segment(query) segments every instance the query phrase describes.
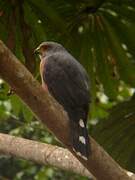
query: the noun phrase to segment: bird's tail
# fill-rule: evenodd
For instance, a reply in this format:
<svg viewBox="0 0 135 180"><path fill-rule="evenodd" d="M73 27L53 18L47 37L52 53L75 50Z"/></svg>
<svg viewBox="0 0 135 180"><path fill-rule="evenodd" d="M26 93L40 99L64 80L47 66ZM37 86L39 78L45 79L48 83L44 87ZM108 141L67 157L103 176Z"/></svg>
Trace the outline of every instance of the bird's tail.
<svg viewBox="0 0 135 180"><path fill-rule="evenodd" d="M90 148L89 139L88 132L86 126L86 124L83 119L80 119L78 123L72 121L71 124L71 136L73 149L76 153L77 155L82 157L83 159L87 160L89 156L90 152Z"/></svg>

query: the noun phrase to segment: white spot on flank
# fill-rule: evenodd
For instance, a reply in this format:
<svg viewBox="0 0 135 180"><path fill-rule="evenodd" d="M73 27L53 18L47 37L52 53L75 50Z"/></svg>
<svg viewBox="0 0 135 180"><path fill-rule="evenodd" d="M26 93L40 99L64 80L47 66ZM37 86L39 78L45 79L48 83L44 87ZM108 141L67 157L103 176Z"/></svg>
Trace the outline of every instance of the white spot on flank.
<svg viewBox="0 0 135 180"><path fill-rule="evenodd" d="M82 119L80 119L79 124L83 129L85 127L84 123Z"/></svg>
<svg viewBox="0 0 135 180"><path fill-rule="evenodd" d="M84 144L86 144L85 138L83 136L79 136L79 141Z"/></svg>

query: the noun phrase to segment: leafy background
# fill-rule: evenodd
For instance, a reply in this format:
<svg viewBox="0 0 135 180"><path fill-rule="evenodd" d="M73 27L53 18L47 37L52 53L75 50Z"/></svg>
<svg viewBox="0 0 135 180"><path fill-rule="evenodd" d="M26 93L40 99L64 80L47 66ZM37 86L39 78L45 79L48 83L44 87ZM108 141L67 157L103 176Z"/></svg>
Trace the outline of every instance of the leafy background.
<svg viewBox="0 0 135 180"><path fill-rule="evenodd" d="M90 107L89 125L89 132L121 166L131 171L135 172L135 95L135 40L134 36L135 32L135 2L132 0L83 0L74 1L56 0L51 1L47 0L4 0L0 0L0 37L24 65L31 71L35 78L40 81L39 70L39 62L33 53L34 49L43 41L49 40L59 42L63 44L73 56L77 58L86 69L91 80L91 85L92 103ZM2 132L35 140L58 145L56 139L47 130L42 124L35 119L30 111L20 100L16 95L11 96L7 96L9 88L7 84L0 78L0 132ZM14 158L0 155L0 179L13 179L17 180L24 179L28 180L33 179L37 180L48 179L88 179L83 177L51 167L38 165L34 163Z"/></svg>

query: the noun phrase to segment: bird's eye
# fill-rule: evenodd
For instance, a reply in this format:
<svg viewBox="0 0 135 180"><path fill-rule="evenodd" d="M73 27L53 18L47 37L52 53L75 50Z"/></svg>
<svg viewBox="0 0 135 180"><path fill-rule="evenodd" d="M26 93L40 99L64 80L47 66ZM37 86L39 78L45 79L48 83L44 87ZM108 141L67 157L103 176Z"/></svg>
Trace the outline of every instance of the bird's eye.
<svg viewBox="0 0 135 180"><path fill-rule="evenodd" d="M42 47L44 51L49 49L51 47L49 45L45 45Z"/></svg>

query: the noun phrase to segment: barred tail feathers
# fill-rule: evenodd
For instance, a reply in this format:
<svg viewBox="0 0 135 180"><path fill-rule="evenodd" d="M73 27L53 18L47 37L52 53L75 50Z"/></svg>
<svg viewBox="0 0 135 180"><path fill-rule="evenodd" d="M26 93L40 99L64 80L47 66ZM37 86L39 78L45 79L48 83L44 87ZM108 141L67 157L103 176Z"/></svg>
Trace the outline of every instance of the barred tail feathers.
<svg viewBox="0 0 135 180"><path fill-rule="evenodd" d="M90 152L90 148L89 139L88 133L85 122L84 123L83 119L80 119L78 123L78 125L76 122L72 122L71 125L71 136L73 149L76 153L77 155L82 157L85 160L87 160L89 156Z"/></svg>

